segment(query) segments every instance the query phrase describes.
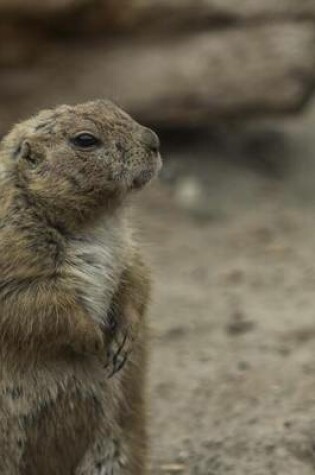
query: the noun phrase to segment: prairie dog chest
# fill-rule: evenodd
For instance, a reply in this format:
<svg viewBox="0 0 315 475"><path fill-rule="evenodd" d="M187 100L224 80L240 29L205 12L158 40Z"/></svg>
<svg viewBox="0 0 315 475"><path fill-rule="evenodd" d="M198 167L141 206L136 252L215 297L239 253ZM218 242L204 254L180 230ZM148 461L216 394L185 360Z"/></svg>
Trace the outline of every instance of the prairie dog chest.
<svg viewBox="0 0 315 475"><path fill-rule="evenodd" d="M121 274L124 268L127 256L128 240L128 229L121 223L109 219L99 223L75 236L69 243L67 251L67 266L79 297L81 298L92 318L99 322L104 321L114 293L118 285Z"/></svg>

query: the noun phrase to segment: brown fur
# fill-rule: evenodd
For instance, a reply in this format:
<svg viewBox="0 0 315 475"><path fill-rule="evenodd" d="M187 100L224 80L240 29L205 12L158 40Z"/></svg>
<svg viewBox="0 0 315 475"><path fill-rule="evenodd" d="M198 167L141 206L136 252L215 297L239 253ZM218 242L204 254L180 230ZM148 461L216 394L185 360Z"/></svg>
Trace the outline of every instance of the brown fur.
<svg viewBox="0 0 315 475"><path fill-rule="evenodd" d="M2 142L0 150L0 461L0 475L142 475L145 471L146 442L144 420L145 324L144 317L149 295L150 280L132 236L123 206L130 192L145 185L156 173L160 164L157 138L153 132L141 126L110 102L96 101L74 106L64 106L42 112L33 118L16 126ZM73 140L80 132L88 132L98 139L95 147L81 149Z"/></svg>

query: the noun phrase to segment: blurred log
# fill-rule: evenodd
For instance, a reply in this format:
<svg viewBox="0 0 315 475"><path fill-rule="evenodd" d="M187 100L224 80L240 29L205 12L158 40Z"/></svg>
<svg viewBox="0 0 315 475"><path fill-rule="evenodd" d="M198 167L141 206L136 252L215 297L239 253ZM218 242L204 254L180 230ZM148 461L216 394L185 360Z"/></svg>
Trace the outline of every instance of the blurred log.
<svg viewBox="0 0 315 475"><path fill-rule="evenodd" d="M0 52L0 65L12 65L29 61L46 50L41 46L47 44L47 39L59 38L60 34L70 36L84 32L90 37L96 35L110 36L113 32L138 34L136 36L158 36L166 34L171 35L179 31L199 31L206 28L217 29L221 26L252 25L301 20L315 21L315 1L305 0L44 0L0 0L0 41L4 46Z"/></svg>
<svg viewBox="0 0 315 475"><path fill-rule="evenodd" d="M45 15L53 15L70 11L78 8L87 3L92 3L91 0L0 0L0 11L1 15L5 15L18 17L37 18L41 18Z"/></svg>
<svg viewBox="0 0 315 475"><path fill-rule="evenodd" d="M90 37L93 33L108 35L114 32L132 30L134 23L140 18L133 16L138 11L137 6L142 0L24 0L0 0L0 41L3 46L0 50L0 66L14 66L36 61L40 55L47 53L50 43L57 41L60 37L64 40L70 36L74 36L84 32Z"/></svg>
<svg viewBox="0 0 315 475"><path fill-rule="evenodd" d="M272 20L305 19L315 18L315 2L307 0L195 0L150 0L138 6L138 17L139 23L150 28L154 25L160 27L169 27L170 25L189 28L196 26L196 24L202 25L211 24L217 22L235 22L247 20L255 21L260 20L268 21Z"/></svg>
<svg viewBox="0 0 315 475"><path fill-rule="evenodd" d="M199 26L221 22L234 22L248 20L252 21L259 20L269 21L273 20L304 19L315 18L315 2L308 0L44 0L0 0L0 14L6 21L17 20L30 20L44 23L45 27L58 27L66 32L85 31L90 33L111 31L115 30L144 32L172 27L191 29Z"/></svg>
<svg viewBox="0 0 315 475"><path fill-rule="evenodd" d="M47 64L32 71L28 70L26 80L19 74L20 84L14 83L9 72L0 78L0 91L6 91L1 103L9 102L11 87L14 101L18 98L20 107L28 110L74 99L80 101L93 97L111 97L144 122L158 123L170 126L203 124L221 118L242 117L247 114L259 115L294 112L302 106L313 91L315 64L315 32L313 24L300 22L231 29L214 32L193 34L164 41L144 41L80 44L82 43L63 44ZM56 71L62 69L62 74L56 75Z"/></svg>
<svg viewBox="0 0 315 475"><path fill-rule="evenodd" d="M92 97L111 97L141 120L171 126L204 124L209 121L247 115L281 114L298 111L313 93L315 70L315 1L300 0L65 0L0 0L0 12L11 12L12 18L16 18L16 10L27 18L31 11L32 19L12 26L4 21L7 17L3 14L0 20L0 38L5 46L0 52L1 73L0 78L1 122L19 119L18 110L25 110L25 114L41 107L70 100L79 101ZM75 29L81 23L89 31L104 28L107 33L119 26L124 31L136 30L143 34L100 39L78 36L76 40L70 35L57 41L47 34L45 27L38 30L36 25L45 25L53 17L61 27L63 20ZM199 22L215 21L231 19L228 27L193 28ZM176 33L170 24L180 26L181 34ZM156 33L151 35L153 25L157 26ZM168 28L165 32L161 35L161 28ZM13 70L7 67L13 65L17 68Z"/></svg>
<svg viewBox="0 0 315 475"><path fill-rule="evenodd" d="M240 0L202 0L201 2L204 6L204 8L235 18L250 18L265 17L273 18L280 16L283 18L304 17L315 16L315 5L313 1L305 0ZM186 3L191 5L196 4L193 0L191 0ZM180 4L180 0L176 1Z"/></svg>
<svg viewBox="0 0 315 475"><path fill-rule="evenodd" d="M23 64L27 65L38 57L45 42L46 41L41 32L33 28L31 35L29 30L21 25L18 29L9 24L5 24L0 22L0 41L2 45L0 49L0 66L13 66L17 64Z"/></svg>
<svg viewBox="0 0 315 475"><path fill-rule="evenodd" d="M66 33L77 31L85 31L92 33L96 30L100 31L130 29L139 13L146 13L138 7L143 4L142 0L0 0L0 22L5 24L22 25L28 24L33 27L51 32L61 30Z"/></svg>

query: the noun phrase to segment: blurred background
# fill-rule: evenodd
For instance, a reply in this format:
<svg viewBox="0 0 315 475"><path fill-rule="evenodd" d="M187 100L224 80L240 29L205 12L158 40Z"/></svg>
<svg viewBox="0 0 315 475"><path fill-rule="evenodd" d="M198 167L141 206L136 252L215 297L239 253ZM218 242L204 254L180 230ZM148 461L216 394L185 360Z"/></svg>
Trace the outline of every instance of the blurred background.
<svg viewBox="0 0 315 475"><path fill-rule="evenodd" d="M310 475L315 473L315 110L312 98L315 81L315 0L0 0L0 133L4 134L15 122L44 107L102 97L112 98L143 124L153 127L161 136L164 167L159 181L135 199L135 220L155 276L155 289L150 321L152 337L149 382L150 435L152 450L152 474L217 475Z"/></svg>

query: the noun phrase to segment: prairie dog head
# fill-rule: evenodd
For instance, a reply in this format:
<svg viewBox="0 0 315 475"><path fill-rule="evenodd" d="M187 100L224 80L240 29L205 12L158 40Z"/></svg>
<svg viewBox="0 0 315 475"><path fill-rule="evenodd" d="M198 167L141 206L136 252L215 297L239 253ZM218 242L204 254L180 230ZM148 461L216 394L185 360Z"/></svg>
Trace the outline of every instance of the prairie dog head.
<svg viewBox="0 0 315 475"><path fill-rule="evenodd" d="M109 101L98 100L73 106L64 105L53 109L43 111L32 118L15 126L3 140L0 149L0 161L6 175L14 176L14 182L29 198L58 213L64 210L82 215L122 199L132 190L142 188L156 175L162 165L159 150L159 139L153 131L140 125L127 114Z"/></svg>

